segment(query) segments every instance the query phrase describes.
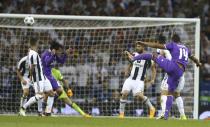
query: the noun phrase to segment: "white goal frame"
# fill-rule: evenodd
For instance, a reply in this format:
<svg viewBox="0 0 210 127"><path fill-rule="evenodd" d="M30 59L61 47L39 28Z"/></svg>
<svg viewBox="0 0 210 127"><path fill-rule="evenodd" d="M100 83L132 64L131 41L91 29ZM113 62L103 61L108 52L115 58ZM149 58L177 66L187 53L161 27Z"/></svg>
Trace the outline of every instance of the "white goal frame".
<svg viewBox="0 0 210 127"><path fill-rule="evenodd" d="M25 18L26 16L30 16L34 17L34 19L38 18L39 19L55 19L76 20L95 20L114 21L156 21L161 22L159 21L180 22L189 22L194 23L196 24L195 29L195 55L198 59L200 56L200 19L198 18L162 18L154 17L156 18L144 17L115 17L97 16L77 16L71 15L73 16L57 15L46 15L28 14L2 14L4 13L0 14L0 18ZM194 119L198 119L199 100L199 67L198 69L195 65L194 67L194 72L195 70L194 77L194 108L193 117ZM0 27L8 27L6 26L2 26L0 23Z"/></svg>

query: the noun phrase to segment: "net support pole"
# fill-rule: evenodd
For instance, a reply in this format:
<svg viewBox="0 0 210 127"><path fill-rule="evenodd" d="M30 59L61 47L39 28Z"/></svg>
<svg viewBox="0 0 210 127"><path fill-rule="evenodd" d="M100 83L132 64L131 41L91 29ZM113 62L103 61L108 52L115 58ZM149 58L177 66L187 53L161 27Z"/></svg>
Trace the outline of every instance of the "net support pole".
<svg viewBox="0 0 210 127"><path fill-rule="evenodd" d="M194 75L194 108L193 117L194 119L198 119L199 103L199 68L195 66L194 67L195 72ZM200 19L197 19L196 23L195 42L195 55L199 60L200 58Z"/></svg>

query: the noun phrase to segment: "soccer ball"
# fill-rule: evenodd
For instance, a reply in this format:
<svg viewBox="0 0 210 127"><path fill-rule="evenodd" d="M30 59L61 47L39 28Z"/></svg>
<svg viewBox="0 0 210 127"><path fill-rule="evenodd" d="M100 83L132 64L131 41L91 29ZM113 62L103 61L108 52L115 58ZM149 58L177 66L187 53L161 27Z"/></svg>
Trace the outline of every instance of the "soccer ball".
<svg viewBox="0 0 210 127"><path fill-rule="evenodd" d="M27 25L33 25L34 23L35 22L33 17L32 16L28 16L24 18L24 23Z"/></svg>

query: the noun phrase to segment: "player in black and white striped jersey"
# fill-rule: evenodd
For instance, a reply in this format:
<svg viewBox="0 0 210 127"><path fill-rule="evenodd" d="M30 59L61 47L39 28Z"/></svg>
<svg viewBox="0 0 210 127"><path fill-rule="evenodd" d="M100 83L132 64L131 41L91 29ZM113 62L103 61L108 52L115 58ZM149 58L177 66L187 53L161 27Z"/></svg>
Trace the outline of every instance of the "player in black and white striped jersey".
<svg viewBox="0 0 210 127"><path fill-rule="evenodd" d="M48 79L44 76L42 66L41 60L39 54L37 53L38 45L36 41L35 40L31 40L30 45L30 49L28 53L27 60L29 64L29 69L30 79L33 83L33 85L35 92L35 96L31 97L26 103L27 104L24 104L20 110L19 114L23 116L25 116L25 112L26 108L35 103L36 102L38 102L38 112L42 112L42 101L44 96L44 92L48 94L48 97L47 104L45 112L48 113L50 113L53 105L54 97L54 93L52 89L52 87Z"/></svg>
<svg viewBox="0 0 210 127"><path fill-rule="evenodd" d="M33 85L32 84L29 78L29 64L27 58L27 56L25 56L18 62L17 69L17 75L20 81L21 81L22 91L23 89L23 94L20 101L20 107L21 107L27 102L27 98L29 94L29 87Z"/></svg>
<svg viewBox="0 0 210 127"><path fill-rule="evenodd" d="M128 68L127 75L128 73L130 74L129 77L125 80L121 93L122 95L120 101L120 113L119 117L124 119L124 115L125 105L127 101L127 97L130 92L131 90L133 94L133 96L142 101L149 107L150 111L150 118L153 118L155 113L155 109L153 105L151 103L149 99L145 96L144 95L144 86L146 69L151 65L151 61L143 60L132 61ZM136 47L136 52L132 54L127 51L125 51L125 53L128 57L130 55L135 56L139 54L143 53L144 49L142 46L137 44ZM156 68L154 64L152 64L152 80L149 82L153 84L156 76Z"/></svg>

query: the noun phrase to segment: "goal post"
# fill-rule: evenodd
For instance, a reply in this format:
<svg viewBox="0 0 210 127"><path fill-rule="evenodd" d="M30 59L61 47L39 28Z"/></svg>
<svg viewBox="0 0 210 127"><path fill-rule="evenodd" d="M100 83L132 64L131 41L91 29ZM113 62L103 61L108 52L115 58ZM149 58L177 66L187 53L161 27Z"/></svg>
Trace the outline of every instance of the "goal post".
<svg viewBox="0 0 210 127"><path fill-rule="evenodd" d="M28 43L29 38L36 38L40 43L39 47L40 53L49 47L49 43L51 40L55 40L67 47L72 48L73 55L67 59L67 63L59 67L64 76L70 83L75 94L72 99L76 101L86 111L94 115L116 115L119 108L119 97L122 85L126 78L124 71L128 63L122 55L121 52L124 50L135 51L134 42L138 40L156 40L160 36L164 36L168 42L169 41L173 32L179 33L183 42L184 43L191 48L193 54L198 58L200 53L200 19L196 18L157 18L135 17L116 17L94 16L75 16L53 15L16 14L0 14L0 33L1 57L0 61L4 70L0 75L2 83L0 85L1 90L0 113L14 113L18 111L19 107L19 99L21 95L21 87L16 77L15 70L15 66L20 57L24 56L24 48L28 46L29 42ZM187 76L185 87L183 91L183 95L186 114L190 118L198 119L199 79L199 70L191 61L188 67L187 67L185 76ZM147 89L145 89L145 93L151 100L155 107L160 110L159 97L160 92L159 88L162 77L161 71L158 71L155 86L154 85ZM140 102L134 102L134 98L129 97L129 103L126 107L126 113L129 116L147 116L148 109ZM26 16L33 16L36 22L31 26L25 25L23 21ZM174 104L172 112L172 116L179 116L178 110ZM36 108L30 108L30 113L36 112ZM155 51L154 49L148 48L147 52ZM9 86L6 86L6 80L13 80L8 82ZM11 51L7 51L7 49L11 49ZM64 111L66 108L62 108Z"/></svg>

